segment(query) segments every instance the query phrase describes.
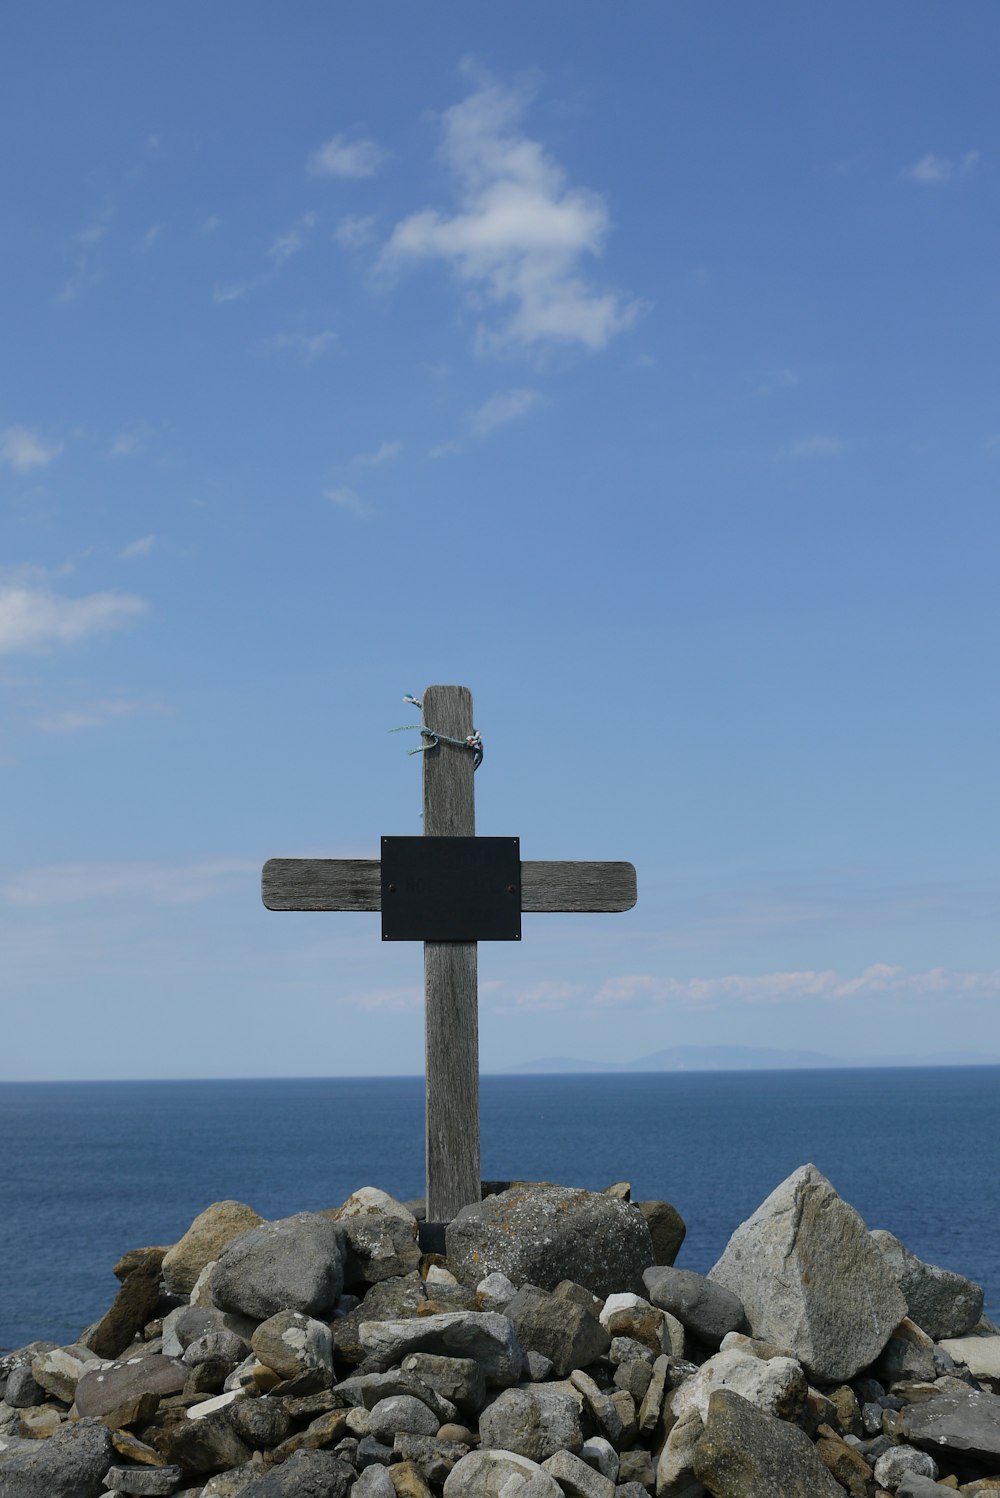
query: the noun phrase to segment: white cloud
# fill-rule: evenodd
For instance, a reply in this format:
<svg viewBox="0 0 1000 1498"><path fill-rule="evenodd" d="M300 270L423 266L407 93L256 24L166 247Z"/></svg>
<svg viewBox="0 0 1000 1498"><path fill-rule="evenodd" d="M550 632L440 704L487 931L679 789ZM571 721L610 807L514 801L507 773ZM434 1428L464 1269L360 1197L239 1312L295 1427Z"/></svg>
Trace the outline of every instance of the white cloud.
<svg viewBox="0 0 1000 1498"><path fill-rule="evenodd" d="M258 282L253 280L248 282L219 285L213 288L213 301L218 304L233 302L241 299L257 286Z"/></svg>
<svg viewBox="0 0 1000 1498"><path fill-rule="evenodd" d="M500 426L522 417L545 400L541 392L533 389L521 388L492 396L470 416L471 429L477 436L484 437Z"/></svg>
<svg viewBox="0 0 1000 1498"><path fill-rule="evenodd" d="M33 468L48 466L62 449L62 443L44 440L37 431L20 426L11 426L0 432L0 460L19 472L26 472Z"/></svg>
<svg viewBox="0 0 1000 1498"><path fill-rule="evenodd" d="M360 249L372 242L375 236L376 219L372 216L348 215L341 219L333 233L333 239L347 249Z"/></svg>
<svg viewBox="0 0 1000 1498"><path fill-rule="evenodd" d="M400 441L388 441L381 444L378 449L371 453L358 453L352 460L354 465L368 468L381 466L397 457L403 448Z"/></svg>
<svg viewBox="0 0 1000 1498"><path fill-rule="evenodd" d="M248 881L251 876L259 878L259 861L221 858L182 865L166 865L149 862L84 862L39 866L26 869L10 876L0 884L0 899L9 905L35 908L88 901L106 901L138 897L156 904L178 904L206 900L224 894L232 880Z"/></svg>
<svg viewBox="0 0 1000 1498"><path fill-rule="evenodd" d="M456 440L450 440L435 446L429 450L428 456L433 459L439 459L443 457L460 454L463 450L461 443Z"/></svg>
<svg viewBox="0 0 1000 1498"><path fill-rule="evenodd" d="M322 330L314 334L296 333L278 333L267 341L267 346L276 350L289 349L299 352L306 361L310 362L318 358L330 348L337 340L337 335L331 330Z"/></svg>
<svg viewBox="0 0 1000 1498"><path fill-rule="evenodd" d="M163 704L154 702L138 702L119 697L101 699L58 711L36 720L36 727L46 732L69 733L102 726L118 719L150 714L160 715L169 713L170 709Z"/></svg>
<svg viewBox="0 0 1000 1498"><path fill-rule="evenodd" d="M388 272L418 261L438 259L449 265L475 306L492 303L500 315L499 325L481 324L476 338L482 349L508 344L530 346L546 342L579 343L596 350L633 322L641 307L614 290L595 288L580 270L584 258L599 258L611 224L604 198L591 190L568 186L561 166L519 128L528 103L524 93L494 85L482 88L445 113L442 155L457 181L457 209L451 216L426 207L398 223L380 256L379 267Z"/></svg>
<svg viewBox="0 0 1000 1498"><path fill-rule="evenodd" d="M146 601L136 595L102 592L76 598L61 597L44 588L20 584L0 586L0 655L26 651L43 650L53 646L71 644L92 634L120 627L148 608Z"/></svg>
<svg viewBox="0 0 1000 1498"><path fill-rule="evenodd" d="M207 236L215 233L222 227L224 220L219 216L214 214L209 216L201 223L196 232L199 236Z"/></svg>
<svg viewBox="0 0 1000 1498"><path fill-rule="evenodd" d="M781 390L787 390L797 387L799 383L799 377L796 371L790 368L777 368L766 372L760 377L756 385L756 393L762 396L770 396Z"/></svg>
<svg viewBox="0 0 1000 1498"><path fill-rule="evenodd" d="M339 507L351 511L359 516L367 514L368 510L364 502L354 489L344 485L325 490L323 496Z"/></svg>
<svg viewBox="0 0 1000 1498"><path fill-rule="evenodd" d="M980 162L980 154L978 150L973 149L966 152L960 157L954 159L933 153L927 153L916 162L903 169L901 176L905 179L921 185L941 185L971 174Z"/></svg>
<svg viewBox="0 0 1000 1498"><path fill-rule="evenodd" d="M1000 969L981 972L954 971L939 967L914 974L899 966L877 962L855 977L845 977L833 970L782 971L756 975L731 975L715 978L695 978L683 980L642 975L627 975L608 980L592 999L596 1007L673 1003L683 1006L711 1008L726 1002L762 1004L870 999L891 994L917 997L950 996L1000 998Z"/></svg>
<svg viewBox="0 0 1000 1498"><path fill-rule="evenodd" d="M155 536L150 534L128 543L118 554L120 560L131 560L149 555L155 543Z"/></svg>
<svg viewBox="0 0 1000 1498"><path fill-rule="evenodd" d="M333 176L351 179L361 179L373 176L388 158L390 154L370 139L348 140L344 135L338 134L310 154L307 161L307 171L313 176Z"/></svg>
<svg viewBox="0 0 1000 1498"><path fill-rule="evenodd" d="M578 985L558 980L543 980L516 990L509 1004L501 1002L497 1007L498 1012L503 1013L518 1010L543 1011L561 1010L574 1002L578 1001L581 990Z"/></svg>
<svg viewBox="0 0 1000 1498"><path fill-rule="evenodd" d="M94 284L100 279L100 247L108 231L113 212L111 205L105 205L87 227L73 235L70 241L69 258L72 264L71 273L57 295L57 300L62 303L72 302L89 286Z"/></svg>
<svg viewBox="0 0 1000 1498"><path fill-rule="evenodd" d="M400 1013L420 1010L423 1005L423 994L421 988L414 986L390 987L356 991L347 994L340 1000L342 1004L357 1008L363 1011L372 1012Z"/></svg>
<svg viewBox="0 0 1000 1498"><path fill-rule="evenodd" d="M827 458L837 456L843 452L846 445L843 440L827 434L810 434L799 439L784 450L785 454L794 459Z"/></svg>
<svg viewBox="0 0 1000 1498"><path fill-rule="evenodd" d="M151 226L146 230L141 239L138 246L140 253L147 253L152 250L164 232L165 225L161 223Z"/></svg>

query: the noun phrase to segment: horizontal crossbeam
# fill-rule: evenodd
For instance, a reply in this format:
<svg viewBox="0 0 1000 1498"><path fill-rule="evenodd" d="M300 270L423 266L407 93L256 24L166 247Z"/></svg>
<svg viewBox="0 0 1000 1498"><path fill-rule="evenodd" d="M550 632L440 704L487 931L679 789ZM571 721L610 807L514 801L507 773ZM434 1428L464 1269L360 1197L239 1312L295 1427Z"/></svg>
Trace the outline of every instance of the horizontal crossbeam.
<svg viewBox="0 0 1000 1498"><path fill-rule="evenodd" d="M262 877L262 901L269 910L296 911L381 911L380 862L376 860L273 858L264 865ZM521 863L522 912L529 913L555 912L604 913L623 912L635 906L637 895L636 870L629 862L527 861Z"/></svg>

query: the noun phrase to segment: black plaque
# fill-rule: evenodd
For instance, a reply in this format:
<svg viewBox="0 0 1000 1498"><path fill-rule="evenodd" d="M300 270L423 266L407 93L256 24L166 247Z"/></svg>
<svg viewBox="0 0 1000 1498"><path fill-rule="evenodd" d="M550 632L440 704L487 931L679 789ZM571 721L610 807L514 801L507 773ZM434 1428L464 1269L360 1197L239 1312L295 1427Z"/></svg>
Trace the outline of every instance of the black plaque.
<svg viewBox="0 0 1000 1498"><path fill-rule="evenodd" d="M521 939L521 889L519 837L433 837L418 836L381 838L381 903L383 940L413 940L443 942L467 942Z"/></svg>

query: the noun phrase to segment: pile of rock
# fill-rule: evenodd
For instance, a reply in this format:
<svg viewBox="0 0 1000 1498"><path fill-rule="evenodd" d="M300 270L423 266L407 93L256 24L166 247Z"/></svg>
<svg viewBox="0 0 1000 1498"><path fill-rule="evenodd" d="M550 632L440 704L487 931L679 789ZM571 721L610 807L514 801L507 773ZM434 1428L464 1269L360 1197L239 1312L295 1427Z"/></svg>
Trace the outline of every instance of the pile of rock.
<svg viewBox="0 0 1000 1498"><path fill-rule="evenodd" d="M422 1252L416 1211L369 1187L337 1208L266 1223L240 1202L215 1203L171 1246L133 1250L114 1267L122 1288L106 1316L68 1347L36 1341L0 1360L0 1498L91 1498L106 1492L228 1498L469 1498L828 1498L1000 1493L1000 1331L982 1318L982 1291L965 1277L922 1263L889 1233L871 1232L816 1168L807 1164L783 1182L735 1234L708 1277L672 1266L685 1229L669 1203L631 1202L625 1183L598 1194L545 1184L510 1184L465 1210L446 1228L446 1254Z"/></svg>

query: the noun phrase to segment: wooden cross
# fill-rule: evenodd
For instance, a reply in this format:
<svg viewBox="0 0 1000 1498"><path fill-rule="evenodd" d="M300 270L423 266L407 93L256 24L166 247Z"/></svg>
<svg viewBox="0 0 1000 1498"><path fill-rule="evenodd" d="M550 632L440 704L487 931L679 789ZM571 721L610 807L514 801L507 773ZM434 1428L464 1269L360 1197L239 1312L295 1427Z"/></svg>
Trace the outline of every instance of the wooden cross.
<svg viewBox="0 0 1000 1498"><path fill-rule="evenodd" d="M383 939L402 904L415 901L425 927L405 935L424 940L425 1006L427 1220L443 1223L480 1196L477 940L440 940L439 922L471 899L494 936L498 922L505 936L520 935L520 912L618 912L630 909L636 902L636 874L631 862L519 862L520 908L511 919L511 899L516 896L518 863L505 875L485 866L486 844L513 844L513 857L519 858L518 839L476 839L473 776L475 760L465 742L474 734L471 692L462 686L430 686L422 697L423 731L429 746L423 754L423 839L383 839L383 864L378 860L270 859L263 868L262 897L267 909L305 911L383 911ZM413 879L386 883L390 846L412 842L419 846L408 850ZM427 839L455 839L449 847L424 848ZM440 871L441 855L448 855L458 872ZM512 850L496 849L501 861Z"/></svg>

